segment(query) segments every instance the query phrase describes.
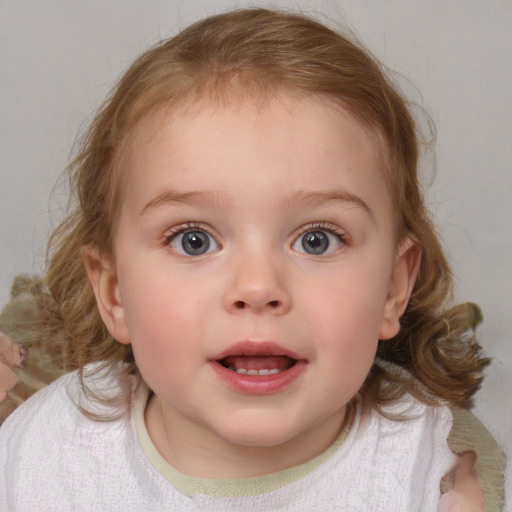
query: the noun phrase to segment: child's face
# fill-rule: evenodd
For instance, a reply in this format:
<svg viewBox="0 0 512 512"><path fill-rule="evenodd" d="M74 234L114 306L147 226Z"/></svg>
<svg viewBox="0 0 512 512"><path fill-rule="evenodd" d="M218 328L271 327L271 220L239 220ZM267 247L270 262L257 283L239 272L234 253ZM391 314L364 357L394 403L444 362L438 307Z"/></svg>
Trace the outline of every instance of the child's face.
<svg viewBox="0 0 512 512"><path fill-rule="evenodd" d="M152 124L136 133L128 155L128 174L116 237L114 269L104 270L104 317L112 333L122 343L131 343L141 375L160 400L173 438L203 436L232 445L277 446L302 436L305 442L322 431L337 435L348 403L360 388L374 360L378 340L394 336L413 281L408 252L396 254L392 208L382 170L376 137L350 116L312 99L299 101L287 97L259 109L248 102L232 108L207 106L173 116L173 123Z"/></svg>

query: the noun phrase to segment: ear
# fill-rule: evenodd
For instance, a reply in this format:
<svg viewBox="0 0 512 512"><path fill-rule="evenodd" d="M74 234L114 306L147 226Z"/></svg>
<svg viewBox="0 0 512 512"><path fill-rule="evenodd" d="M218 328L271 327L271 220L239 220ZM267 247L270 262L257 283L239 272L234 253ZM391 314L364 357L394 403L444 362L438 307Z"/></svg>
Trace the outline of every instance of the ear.
<svg viewBox="0 0 512 512"><path fill-rule="evenodd" d="M103 321L111 335L118 341L123 344L130 344L130 337L126 322L125 313L119 291L115 267L110 258L103 255L97 246L91 245L83 246L81 253L88 275L89 279L94 291L98 308Z"/></svg>
<svg viewBox="0 0 512 512"><path fill-rule="evenodd" d="M417 244L410 238L406 237L399 247L390 280L388 292L384 308L384 312L379 331L379 339L386 340L391 338L397 335L400 329L400 319L406 308L415 283L419 268L421 257L421 251Z"/></svg>

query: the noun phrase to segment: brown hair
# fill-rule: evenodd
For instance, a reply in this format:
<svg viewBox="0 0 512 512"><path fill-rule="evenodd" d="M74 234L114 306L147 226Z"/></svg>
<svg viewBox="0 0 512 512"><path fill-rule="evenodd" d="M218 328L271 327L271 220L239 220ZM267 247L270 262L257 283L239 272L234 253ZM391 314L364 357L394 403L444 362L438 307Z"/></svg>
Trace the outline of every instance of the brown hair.
<svg viewBox="0 0 512 512"><path fill-rule="evenodd" d="M48 267L45 281L47 292L41 298L47 339L53 339L68 368L81 368L95 360L103 368L111 368L121 379L129 373L140 377L130 346L115 342L101 320L80 254L83 245L94 244L106 254L111 254L121 183L123 146L136 126L156 110L186 104L203 97L228 101L234 91L243 96L264 97L283 90L326 98L341 106L378 134L385 158L390 192L396 205L398 242L408 233L421 249L421 266L409 305L401 320L401 330L394 339L380 342L375 363L359 395L365 403L376 408L408 391L428 402L440 398L454 405L467 407L482 378L482 369L488 361L480 356L480 348L468 333L467 309L461 307L445 310L451 294L450 270L424 204L417 176L418 136L414 121L405 101L378 64L363 48L317 22L297 15L259 9L237 11L208 18L193 25L139 57L125 74L86 132L78 155L69 167L71 188L77 199L69 214L51 236L48 248Z"/></svg>

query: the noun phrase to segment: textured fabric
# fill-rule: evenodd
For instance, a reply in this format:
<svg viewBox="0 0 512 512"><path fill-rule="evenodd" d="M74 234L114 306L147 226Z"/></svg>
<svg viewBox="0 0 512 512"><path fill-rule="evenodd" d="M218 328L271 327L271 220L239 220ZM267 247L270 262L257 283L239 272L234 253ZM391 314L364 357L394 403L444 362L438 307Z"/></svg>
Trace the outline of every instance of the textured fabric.
<svg viewBox="0 0 512 512"><path fill-rule="evenodd" d="M484 512L496 512L501 511L504 505L504 476L506 464L506 458L500 447L485 427L470 411L462 409L454 409L452 412L454 417L453 426L448 439L448 443L452 451L458 454L473 451L476 455L476 461L475 468L480 486L483 492ZM450 512L455 509L453 505L451 509L447 508Z"/></svg>
<svg viewBox="0 0 512 512"><path fill-rule="evenodd" d="M76 407L77 379L74 373L63 377L33 396L8 418L0 430L0 510L13 512L42 510L63 511L75 510L94 511L189 511L198 510L221 511L321 511L436 512L439 501L441 477L451 468L454 458L446 443L452 424L452 414L447 407L431 408L411 400L393 406L387 412L406 414L412 419L394 422L371 410L357 415L350 431L342 444L330 457L309 473L298 480L263 494L242 497L222 498L199 494L190 497L181 493L154 468L140 448L132 412L115 421L99 422L87 419ZM233 495L237 494L237 480L229 482L233 487Z"/></svg>

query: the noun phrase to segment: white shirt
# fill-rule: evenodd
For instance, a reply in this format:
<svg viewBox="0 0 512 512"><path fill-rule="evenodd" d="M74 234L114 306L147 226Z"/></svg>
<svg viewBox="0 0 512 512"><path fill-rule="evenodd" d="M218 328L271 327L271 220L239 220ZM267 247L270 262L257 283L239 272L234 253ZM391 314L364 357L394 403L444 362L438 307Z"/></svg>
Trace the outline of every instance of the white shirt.
<svg viewBox="0 0 512 512"><path fill-rule="evenodd" d="M358 409L351 428L343 442L325 461L295 481L282 477L282 486L276 485L284 472L274 474L272 478L252 479L252 489L259 489L262 493L245 496L240 491L246 481L218 481L224 488L222 497L205 494L198 490L193 496L183 493L151 463L141 445L135 424L134 410L142 410L147 398L147 389L141 388L134 394L131 409L116 421L102 422L87 419L74 404L80 395L76 372L59 379L33 396L13 413L0 428L0 511L129 511L265 511L436 512L440 497L440 480L454 462L454 456L446 442L454 418L447 407L429 407L410 398L385 409L392 413L406 413L411 420L393 421L372 410L362 412Z"/></svg>

